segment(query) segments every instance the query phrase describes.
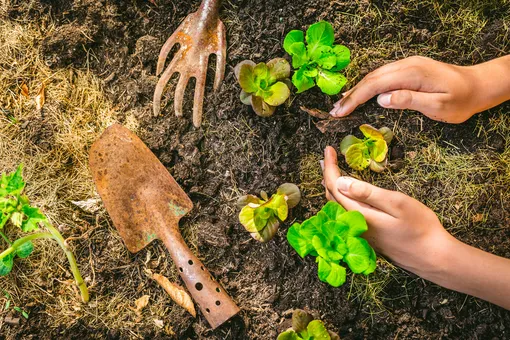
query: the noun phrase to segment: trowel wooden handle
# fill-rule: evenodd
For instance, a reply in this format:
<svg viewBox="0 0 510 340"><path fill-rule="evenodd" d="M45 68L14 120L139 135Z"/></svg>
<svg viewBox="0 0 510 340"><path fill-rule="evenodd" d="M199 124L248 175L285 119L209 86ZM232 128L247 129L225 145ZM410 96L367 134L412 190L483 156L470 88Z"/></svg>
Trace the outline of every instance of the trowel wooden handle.
<svg viewBox="0 0 510 340"><path fill-rule="evenodd" d="M186 244L179 232L170 227L165 234L159 236L167 248L181 276L193 298L198 305L203 314L213 329L219 326L239 312L239 308L222 287L213 277L198 258L193 254Z"/></svg>

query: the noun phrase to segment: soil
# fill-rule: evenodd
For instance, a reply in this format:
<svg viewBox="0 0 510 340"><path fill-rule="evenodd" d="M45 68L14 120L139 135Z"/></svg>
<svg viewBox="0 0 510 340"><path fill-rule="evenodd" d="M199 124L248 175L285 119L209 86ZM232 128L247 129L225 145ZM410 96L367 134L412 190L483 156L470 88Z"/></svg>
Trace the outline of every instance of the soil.
<svg viewBox="0 0 510 340"><path fill-rule="evenodd" d="M146 1L87 0L61 1L42 0L31 12L35 20L50 12L58 27L43 43L43 58L54 68L73 66L79 68L87 67L104 80L105 90L117 106L121 123L127 111L134 114L141 124L141 137L169 170L194 202L194 211L180 223L184 230L191 225L199 225L196 234L198 252L204 263L241 307L241 314L212 332L201 315L195 320L185 315L171 322L177 339L275 339L278 333L287 327L292 308L305 308L315 313L344 339L415 339L438 338L467 339L505 339L510 329L510 313L483 301L444 289L403 271L384 288L383 309L375 310L367 302L349 299L350 282L339 288L332 288L318 281L314 258L301 259L291 248L285 238L287 228L294 220L301 221L317 212L325 201L323 196L306 196L271 242L264 244L253 241L238 222L235 201L239 193L273 192L283 182L300 183L300 160L307 155L319 155L326 145L338 145L344 133L323 134L312 124L318 120L300 110L300 106L328 110L338 98L325 96L316 88L293 98L290 105L279 108L270 119L259 117L241 103L232 67L242 60L264 61L285 55L280 43L288 29L303 29L322 18L335 23L335 13L363 11L364 2L336 2L313 0L278 1L225 1L221 16L226 25L229 45L225 80L218 92L212 92L213 61L209 73L204 104L204 124L196 130L191 123L192 81L185 98L184 118L174 117L171 94L161 116L152 115L152 96L157 79L155 70L159 49L185 16L198 8L199 1L177 2L166 0ZM406 1L373 1L384 13L391 13L398 24L376 27L369 17L364 28L336 25L338 40L348 45L352 51L363 51L375 36L401 40L400 49L414 51L418 45L433 42L445 50L441 60L461 64L474 64L499 55L496 32L507 30L501 20L505 10L486 13L489 22L479 39L472 42L474 53L458 55L448 49L448 37L438 33L440 23L432 18L432 6L421 6L410 14L403 10ZM372 100L353 113L359 120L377 126L400 126L465 152L490 147L497 153L505 150L505 137L494 133L488 143L476 134L478 125L486 125L495 113L486 112L462 125L447 125L426 119L415 113L401 115L383 110ZM118 339L132 337L126 330L91 327L81 322L69 327L61 325L56 329L44 315L44 305L34 306L31 320L18 329L17 338L105 338ZM509 219L508 205L492 211L487 229L470 230L455 235L464 241L503 256L510 257L510 230L498 227L500 222ZM116 290L121 285L140 286L143 282L120 271L107 270L108 260L102 257L104 245L94 244L91 249L94 253L99 286L94 294L101 296ZM390 151L392 164L398 164L407 151L419 147L406 145L397 138ZM157 328L137 332L145 338L164 338L168 336ZM384 62L378 58L376 63L368 61L360 70L358 79ZM145 251L131 256L131 261L144 263ZM13 18L26 15L14 7L8 15ZM175 78L166 93L174 93ZM430 188L423 187L423 199ZM484 210L482 203L473 209Z"/></svg>

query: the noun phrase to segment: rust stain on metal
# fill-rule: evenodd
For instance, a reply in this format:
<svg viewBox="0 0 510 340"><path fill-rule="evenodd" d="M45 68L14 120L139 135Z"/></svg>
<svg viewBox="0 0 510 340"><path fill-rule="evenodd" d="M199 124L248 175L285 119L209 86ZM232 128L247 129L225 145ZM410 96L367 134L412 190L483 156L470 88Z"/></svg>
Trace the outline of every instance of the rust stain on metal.
<svg viewBox="0 0 510 340"><path fill-rule="evenodd" d="M97 189L114 224L129 250L136 253L158 237L164 242L188 289L212 327L217 327L239 312L239 309L221 286L214 280L209 272L201 262L189 249L182 238L178 224L180 219L192 209L192 202L157 158L134 133L116 123L105 130L101 138L92 145L90 152L90 167Z"/></svg>

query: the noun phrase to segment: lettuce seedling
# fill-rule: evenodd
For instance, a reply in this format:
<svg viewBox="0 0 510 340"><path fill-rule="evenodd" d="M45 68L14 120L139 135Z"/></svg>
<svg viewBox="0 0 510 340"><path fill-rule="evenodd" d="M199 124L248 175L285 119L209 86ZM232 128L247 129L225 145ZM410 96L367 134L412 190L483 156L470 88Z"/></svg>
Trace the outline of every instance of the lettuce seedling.
<svg viewBox="0 0 510 340"><path fill-rule="evenodd" d="M350 51L345 45L334 45L334 31L331 24L325 21L321 21L310 26L304 35L303 31L297 30L293 30L288 33L284 40L283 46L285 51L292 57L292 67L297 70L293 75L292 82L297 89L297 93L303 92L317 85L323 92L329 95L333 95L338 94L347 82L346 77L339 72L345 68L350 62Z"/></svg>
<svg viewBox="0 0 510 340"><path fill-rule="evenodd" d="M292 322L292 328L289 329L283 332L278 336L277 340L298 340L302 339L307 340L317 339L324 340L340 340L340 337L334 332L327 330L323 322L319 320L314 320L312 315L300 309L293 311Z"/></svg>
<svg viewBox="0 0 510 340"><path fill-rule="evenodd" d="M267 63L262 63L256 64L249 60L242 61L235 68L235 74L242 89L240 97L242 102L247 105L251 105L257 115L265 117L269 117L274 113L276 106L282 105L290 96L290 89L291 83L289 79L290 75L290 65L284 58L274 58Z"/></svg>
<svg viewBox="0 0 510 340"><path fill-rule="evenodd" d="M89 299L88 290L83 280L75 259L74 255L68 248L62 236L56 228L52 225L44 214L38 208L31 205L27 196L23 194L25 183L22 176L22 165L20 165L15 172L8 174L3 173L0 182L0 237L8 244L8 248L0 253L0 276L5 276L9 274L13 267L15 257L24 258L28 257L34 249L33 240L43 238L52 238L60 245L67 257L71 267L71 271L74 276L76 284L80 289L82 300L87 303ZM13 226L18 227L24 232L28 233L38 231L41 223L48 231L31 233L12 242L3 231L9 222Z"/></svg>
<svg viewBox="0 0 510 340"><path fill-rule="evenodd" d="M300 224L296 223L289 228L287 235L288 242L303 259L307 255L315 256L318 264L318 276L321 281L326 282L335 287L341 286L346 281L346 269L339 264L341 260L347 264L353 273L368 275L376 269L376 254L366 240L360 237L368 228L364 216L358 211L347 211L338 203L330 201L314 216Z"/></svg>
<svg viewBox="0 0 510 340"><path fill-rule="evenodd" d="M239 217L240 222L251 235L252 237L261 242L266 242L272 239L276 233L281 222L286 221L288 214L288 209L294 207L299 203L301 196L299 189L296 185L289 183L285 183L279 187L276 194L269 198L266 192L261 191L260 198L253 195L248 195L240 197L238 201L238 206L242 208Z"/></svg>
<svg viewBox="0 0 510 340"><path fill-rule="evenodd" d="M367 124L365 124L359 127L365 138L363 139L359 139L352 135L345 136L340 145L340 151L345 157L347 163L353 170L362 170L368 167L375 172L381 172L386 168L387 162L388 145L393 138L393 133L389 128L385 127L378 130Z"/></svg>

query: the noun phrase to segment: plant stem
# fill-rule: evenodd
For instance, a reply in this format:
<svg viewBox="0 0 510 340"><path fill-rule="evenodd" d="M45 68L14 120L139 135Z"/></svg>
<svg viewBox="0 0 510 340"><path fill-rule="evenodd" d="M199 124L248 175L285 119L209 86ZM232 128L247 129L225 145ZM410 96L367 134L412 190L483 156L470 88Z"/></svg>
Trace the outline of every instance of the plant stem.
<svg viewBox="0 0 510 340"><path fill-rule="evenodd" d="M53 239L55 239L60 246L63 250L67 257L70 264L71 270L73 275L75 279L76 284L80 290L83 302L87 303L89 300L89 295L87 287L82 277L80 272L75 258L72 252L68 249L62 236L58 230L52 225L48 222L44 220L43 225L48 229L51 234Z"/></svg>
<svg viewBox="0 0 510 340"><path fill-rule="evenodd" d="M3 232L0 231L0 236L10 245L12 245L12 243Z"/></svg>
<svg viewBox="0 0 510 340"><path fill-rule="evenodd" d="M39 233L35 233L24 237L19 239L12 243L10 247L1 253L0 254L0 259L2 259L6 256L16 251L17 247L18 248L25 243L32 240L42 238L53 238L53 235L49 233L45 232L41 232Z"/></svg>

